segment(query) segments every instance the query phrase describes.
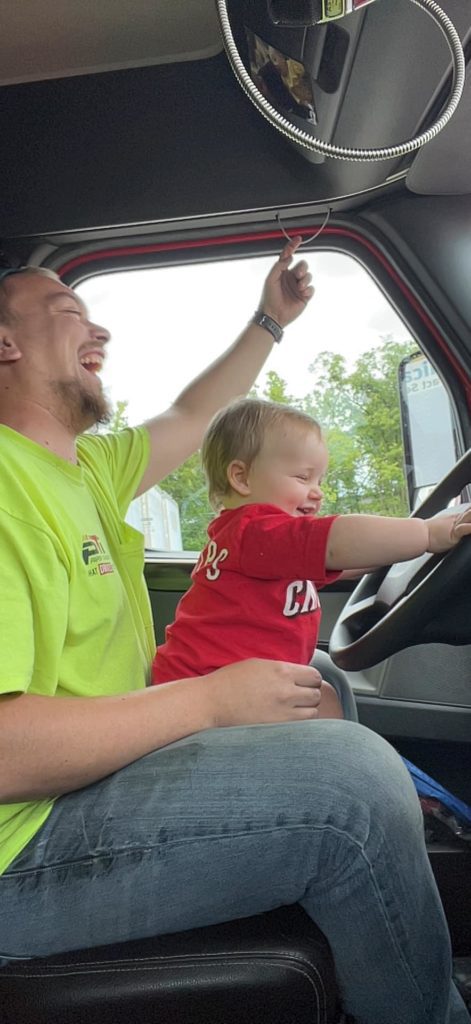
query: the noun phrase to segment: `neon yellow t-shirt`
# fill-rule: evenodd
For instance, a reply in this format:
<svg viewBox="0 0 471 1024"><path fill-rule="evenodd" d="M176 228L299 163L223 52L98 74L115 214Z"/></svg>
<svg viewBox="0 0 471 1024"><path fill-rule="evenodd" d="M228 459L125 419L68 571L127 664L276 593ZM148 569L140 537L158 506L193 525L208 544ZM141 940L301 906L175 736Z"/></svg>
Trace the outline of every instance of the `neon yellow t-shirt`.
<svg viewBox="0 0 471 1024"><path fill-rule="evenodd" d="M79 464L74 466L9 428L0 425L0 693L23 692L53 696L105 696L142 688L148 683L149 668L155 649L151 609L143 575L144 543L142 535L124 522L124 517L149 460L149 438L146 428L127 429L117 434L80 437L77 446ZM0 805L0 875L21 851L49 816L55 797L27 803Z"/></svg>

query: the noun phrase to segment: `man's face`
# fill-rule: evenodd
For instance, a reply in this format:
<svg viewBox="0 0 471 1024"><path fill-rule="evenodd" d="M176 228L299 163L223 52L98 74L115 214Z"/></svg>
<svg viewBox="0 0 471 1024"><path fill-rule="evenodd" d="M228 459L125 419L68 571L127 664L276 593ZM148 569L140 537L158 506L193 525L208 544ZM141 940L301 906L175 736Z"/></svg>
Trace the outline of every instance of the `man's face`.
<svg viewBox="0 0 471 1024"><path fill-rule="evenodd" d="M14 276L8 281L9 332L20 356L15 363L15 374L23 396L40 405L47 403L50 411L64 421L65 425L77 434L96 423L108 419L109 411L98 374L102 368L110 333L89 320L85 306L74 292L60 282L44 276L24 273Z"/></svg>

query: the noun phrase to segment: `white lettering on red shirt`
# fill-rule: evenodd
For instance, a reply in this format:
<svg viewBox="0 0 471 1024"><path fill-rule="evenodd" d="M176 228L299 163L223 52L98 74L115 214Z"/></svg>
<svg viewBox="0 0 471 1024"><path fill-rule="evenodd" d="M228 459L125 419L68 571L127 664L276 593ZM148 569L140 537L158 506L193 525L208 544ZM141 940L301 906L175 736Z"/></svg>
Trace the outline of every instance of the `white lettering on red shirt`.
<svg viewBox="0 0 471 1024"><path fill-rule="evenodd" d="M291 617L312 612L320 608L320 603L317 591L314 583L310 580L295 580L287 586L285 602L283 613L284 617ZM297 595L304 595L302 606L300 601L296 600Z"/></svg>

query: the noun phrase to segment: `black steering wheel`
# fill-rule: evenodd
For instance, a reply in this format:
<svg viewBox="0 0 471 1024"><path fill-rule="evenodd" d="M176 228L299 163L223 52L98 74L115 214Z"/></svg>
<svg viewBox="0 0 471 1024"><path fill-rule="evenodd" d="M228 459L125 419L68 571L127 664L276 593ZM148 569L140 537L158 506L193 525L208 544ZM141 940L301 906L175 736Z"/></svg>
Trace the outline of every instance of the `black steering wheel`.
<svg viewBox="0 0 471 1024"><path fill-rule="evenodd" d="M471 536L462 539L454 548L442 555L426 554L413 560L381 568L363 577L343 609L332 631L329 652L334 664L347 671L355 671L371 667L395 653L408 647L429 642L436 642L457 645L471 643ZM469 504L447 508L448 503L471 483L471 448L414 513L413 517L428 518L436 514L451 515L468 508Z"/></svg>

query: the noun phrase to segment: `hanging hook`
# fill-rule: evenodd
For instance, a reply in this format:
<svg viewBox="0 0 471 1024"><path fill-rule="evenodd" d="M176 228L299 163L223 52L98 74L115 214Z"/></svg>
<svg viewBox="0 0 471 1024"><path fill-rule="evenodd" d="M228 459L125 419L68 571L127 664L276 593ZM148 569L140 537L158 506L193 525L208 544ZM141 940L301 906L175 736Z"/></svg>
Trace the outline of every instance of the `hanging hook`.
<svg viewBox="0 0 471 1024"><path fill-rule="evenodd" d="M331 208L329 206L327 213L323 222L315 234L306 239L303 239L299 247L312 242L317 239L326 227L332 212ZM288 241L292 242L292 239L285 229L281 221L280 213L278 211L275 218L282 233Z"/></svg>

